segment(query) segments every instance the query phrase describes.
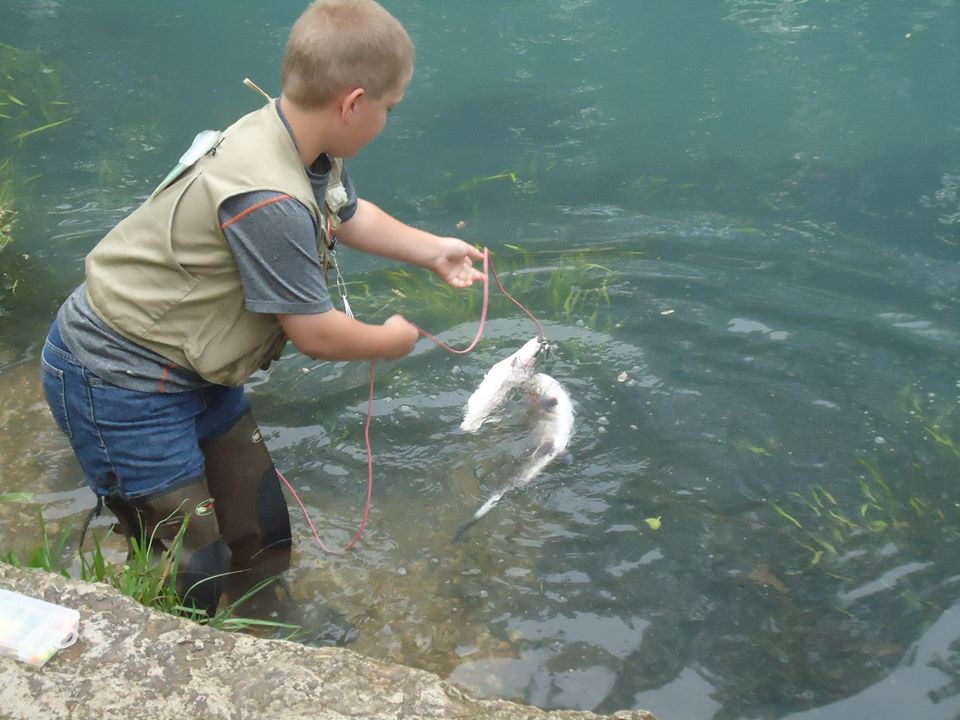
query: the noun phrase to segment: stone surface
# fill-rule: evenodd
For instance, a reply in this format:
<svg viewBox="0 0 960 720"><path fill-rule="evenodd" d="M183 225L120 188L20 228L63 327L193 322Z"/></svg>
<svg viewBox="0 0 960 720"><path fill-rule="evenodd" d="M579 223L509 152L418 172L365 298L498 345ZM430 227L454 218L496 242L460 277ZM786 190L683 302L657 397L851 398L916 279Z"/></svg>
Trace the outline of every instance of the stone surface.
<svg viewBox="0 0 960 720"><path fill-rule="evenodd" d="M0 565L0 587L80 610L80 637L76 644L60 651L40 669L7 657L0 657L0 716L14 720L40 718L127 720L132 717L148 717L154 720L196 718L234 720L268 718L330 720L352 718L402 720L418 718L491 718L497 720L583 720L602 717L589 712L545 711L506 701L476 699L428 672L380 662L342 648L313 648L282 640L270 640L214 630L142 607L109 587L69 580L52 574ZM611 716L620 720L656 720L644 711L624 711Z"/></svg>

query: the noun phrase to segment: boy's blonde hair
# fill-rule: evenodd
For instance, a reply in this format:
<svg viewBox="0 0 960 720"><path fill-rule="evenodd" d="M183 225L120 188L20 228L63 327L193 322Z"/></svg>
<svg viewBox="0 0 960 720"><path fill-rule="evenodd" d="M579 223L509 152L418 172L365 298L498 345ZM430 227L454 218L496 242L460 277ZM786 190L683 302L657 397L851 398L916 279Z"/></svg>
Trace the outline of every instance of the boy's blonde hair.
<svg viewBox="0 0 960 720"><path fill-rule="evenodd" d="M402 88L413 74L414 48L411 39L399 21L374 0L315 0L301 15L292 28L287 44L282 67L282 93L300 108L313 109L325 105L341 93L361 87L374 98L379 99L391 91Z"/></svg>

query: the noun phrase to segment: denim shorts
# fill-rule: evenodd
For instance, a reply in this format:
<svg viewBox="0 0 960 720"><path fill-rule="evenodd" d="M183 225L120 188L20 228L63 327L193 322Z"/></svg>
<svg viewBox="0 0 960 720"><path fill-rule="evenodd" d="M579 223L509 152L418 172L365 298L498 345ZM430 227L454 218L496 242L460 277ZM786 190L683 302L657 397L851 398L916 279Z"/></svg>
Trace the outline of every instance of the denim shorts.
<svg viewBox="0 0 960 720"><path fill-rule="evenodd" d="M213 385L190 391L171 393L154 393L130 390L105 382L87 369L66 348L54 321L42 352L41 361L44 393L56 423L70 441L89 485L100 497L117 488L130 498L141 498L160 494L194 482L204 474L204 456L200 444L228 431L250 407L242 388Z"/></svg>

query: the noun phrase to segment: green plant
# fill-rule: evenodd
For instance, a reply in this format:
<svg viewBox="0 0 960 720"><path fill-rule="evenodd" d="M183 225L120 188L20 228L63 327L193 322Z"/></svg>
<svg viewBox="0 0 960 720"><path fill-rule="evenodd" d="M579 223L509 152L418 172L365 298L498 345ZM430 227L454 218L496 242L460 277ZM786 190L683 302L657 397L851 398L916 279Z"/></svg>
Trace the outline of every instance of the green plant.
<svg viewBox="0 0 960 720"><path fill-rule="evenodd" d="M492 254L493 265L506 290L538 316L578 320L592 328L612 326L610 290L619 275L611 268L625 257L640 254L617 246L552 249L531 251L515 244L506 244L503 250ZM377 271L364 281L354 281L346 284L350 304L360 317L383 318L392 313L401 313L433 332L465 323L476 323L480 318L482 299L481 292L465 292L451 288L427 270L396 267ZM490 277L490 318L521 312L499 289L495 280Z"/></svg>
<svg viewBox="0 0 960 720"><path fill-rule="evenodd" d="M772 508L799 531L799 537L794 537L795 541L811 553L810 567L818 565L825 555L840 556L838 548L857 535L865 533L882 533L890 529L907 529L914 521L936 513L921 497L911 497L905 502L893 491L876 466L864 457L857 457L858 462L867 470L858 480L861 496L856 502L842 503L826 488L818 484L808 489L806 493L791 492L790 496L800 505L791 514L780 504L770 501ZM938 519L944 519L941 511Z"/></svg>
<svg viewBox="0 0 960 720"><path fill-rule="evenodd" d="M27 139L70 122L71 117L65 117L64 112L67 105L60 97L59 74L54 64L39 51L31 51L0 43L0 142L5 144L14 142L20 145Z"/></svg>
<svg viewBox="0 0 960 720"><path fill-rule="evenodd" d="M506 248L516 253L518 269L512 276L513 284L510 292L528 292L532 290L534 282L546 276L545 285L550 307L559 308L564 318L582 320L588 327L597 327L600 323L600 314L611 308L610 287L618 275L614 270L600 262L605 257L614 262L622 260L623 256L637 254L618 248L603 247L591 248L571 248L530 251L509 243Z"/></svg>
<svg viewBox="0 0 960 720"><path fill-rule="evenodd" d="M957 422L955 413L960 409L960 402L951 404L945 409L937 411L931 410L921 402L920 398L906 388L901 396L901 401L910 413L917 418L922 425L925 433L939 445L956 458L960 460L960 441L953 439L953 426Z"/></svg>
<svg viewBox="0 0 960 720"><path fill-rule="evenodd" d="M789 492L789 502L768 502L773 510L789 523L788 528L793 539L811 553L810 567L818 565L825 556L839 556L843 545L860 535L905 531L917 532L934 522L939 527L947 527L947 518L936 491L929 490L924 498L912 491L913 483L891 483L884 475L877 463L860 454L855 458L863 470L857 479L859 497L839 501L837 494L820 484L811 487L804 492ZM960 445L954 438L955 414L959 404L953 403L944 409L934 409L930 403L924 403L908 387L900 397L901 405L920 425L924 433L935 442L936 447L946 451L949 458L960 459ZM912 466L911 472L922 467L922 463ZM950 485L950 476L941 479Z"/></svg>
<svg viewBox="0 0 960 720"><path fill-rule="evenodd" d="M19 567L23 566L40 569L59 574L65 577L70 577L67 568L63 561L64 550L69 539L69 533L66 529L62 529L55 539L52 539L42 513L38 511L38 522L41 538L41 544L34 549L26 563L21 563L15 552L0 553L0 561ZM28 501L27 493L12 493L0 497L0 501L9 502L23 502Z"/></svg>
<svg viewBox="0 0 960 720"><path fill-rule="evenodd" d="M212 617L202 610L183 603L177 591L177 569L184 536L189 520L188 516L181 525L176 536L162 549L153 535L131 539L127 560L121 565L111 563L106 560L100 540L94 534L92 551L85 553L82 548L78 549L81 570L80 579L89 582L102 582L110 585L119 592L146 606L220 629L233 631L254 627L263 627L295 633L300 627L288 623L237 616L235 612L253 596L275 581L275 577L266 578L253 586L244 594L218 610ZM69 528L62 528L54 540L51 536L41 511L38 511L41 544L32 552L28 561L23 564L14 552L0 553L0 561L14 566L36 568L70 577L67 566L64 562L64 552L71 533ZM32 498L26 493L0 494L0 502L27 502Z"/></svg>
<svg viewBox="0 0 960 720"><path fill-rule="evenodd" d="M0 253L13 239L13 230L15 222L15 217L13 191L13 183L10 160L8 158L0 162Z"/></svg>

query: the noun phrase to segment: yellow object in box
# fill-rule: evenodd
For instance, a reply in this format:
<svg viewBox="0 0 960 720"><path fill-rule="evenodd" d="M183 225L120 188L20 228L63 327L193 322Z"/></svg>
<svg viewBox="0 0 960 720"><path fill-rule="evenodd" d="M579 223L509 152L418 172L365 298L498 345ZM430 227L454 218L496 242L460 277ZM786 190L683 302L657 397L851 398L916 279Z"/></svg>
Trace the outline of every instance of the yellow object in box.
<svg viewBox="0 0 960 720"><path fill-rule="evenodd" d="M71 645L77 640L79 624L79 612L68 608L0 588L0 655L10 656L37 667L41 667L60 649Z"/></svg>

